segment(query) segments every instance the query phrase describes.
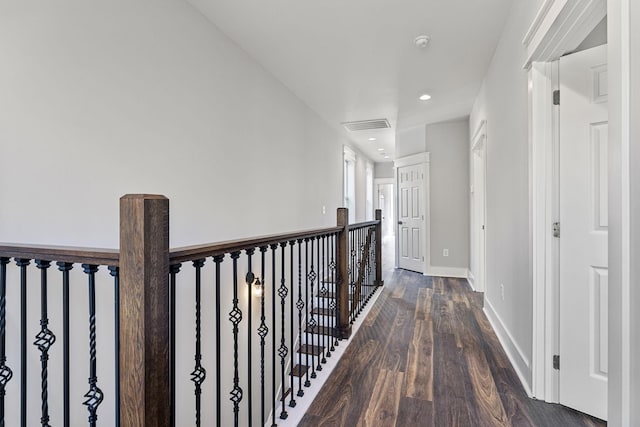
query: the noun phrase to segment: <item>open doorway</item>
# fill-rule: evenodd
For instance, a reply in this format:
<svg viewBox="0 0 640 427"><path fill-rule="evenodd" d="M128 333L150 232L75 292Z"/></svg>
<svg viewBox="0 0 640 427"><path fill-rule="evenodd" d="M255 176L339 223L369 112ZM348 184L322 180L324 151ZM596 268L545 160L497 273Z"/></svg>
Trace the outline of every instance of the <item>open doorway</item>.
<svg viewBox="0 0 640 427"><path fill-rule="evenodd" d="M383 263L383 269L390 269L395 267L395 252L396 248L395 239L396 222L395 189L395 183L393 178L379 178L374 180L374 199L375 209L382 209Z"/></svg>

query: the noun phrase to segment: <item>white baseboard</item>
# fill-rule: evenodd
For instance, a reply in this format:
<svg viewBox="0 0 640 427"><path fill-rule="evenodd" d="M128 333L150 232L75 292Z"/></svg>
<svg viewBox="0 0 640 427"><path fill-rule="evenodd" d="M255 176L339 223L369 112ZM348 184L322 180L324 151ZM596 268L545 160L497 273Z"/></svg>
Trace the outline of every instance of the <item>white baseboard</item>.
<svg viewBox="0 0 640 427"><path fill-rule="evenodd" d="M530 362L517 344L488 299L485 298L483 310L495 332L501 344L520 380L529 398L533 396L531 389L530 381L527 379L531 377L531 371Z"/></svg>
<svg viewBox="0 0 640 427"><path fill-rule="evenodd" d="M468 273L466 278L469 285L474 292L477 292L475 286L475 278L473 274L469 269L468 272Z"/></svg>
<svg viewBox="0 0 640 427"><path fill-rule="evenodd" d="M468 268L453 267L449 267L429 266L428 270L423 274L429 276L448 277L457 278L467 278L469 272Z"/></svg>

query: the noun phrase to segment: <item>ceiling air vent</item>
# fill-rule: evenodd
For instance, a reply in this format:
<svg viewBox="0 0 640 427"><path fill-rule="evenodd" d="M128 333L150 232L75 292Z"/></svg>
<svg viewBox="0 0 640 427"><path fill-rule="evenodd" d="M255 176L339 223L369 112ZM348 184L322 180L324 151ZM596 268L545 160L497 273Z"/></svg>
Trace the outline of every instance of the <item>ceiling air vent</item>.
<svg viewBox="0 0 640 427"><path fill-rule="evenodd" d="M347 130L352 132L357 131L369 130L390 128L390 125L387 119L378 119L374 120L369 120L349 122L343 122L342 124Z"/></svg>

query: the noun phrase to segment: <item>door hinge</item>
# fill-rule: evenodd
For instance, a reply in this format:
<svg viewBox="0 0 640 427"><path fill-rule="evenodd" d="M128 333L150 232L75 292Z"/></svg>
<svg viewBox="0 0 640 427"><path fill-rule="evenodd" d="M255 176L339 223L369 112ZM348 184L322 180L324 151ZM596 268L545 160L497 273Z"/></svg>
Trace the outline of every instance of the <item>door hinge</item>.
<svg viewBox="0 0 640 427"><path fill-rule="evenodd" d="M555 222L554 224L553 222L553 237L559 238L560 236L560 224L559 222Z"/></svg>
<svg viewBox="0 0 640 427"><path fill-rule="evenodd" d="M560 369L560 356L558 355L554 355L553 358L553 369L558 370Z"/></svg>
<svg viewBox="0 0 640 427"><path fill-rule="evenodd" d="M553 105L560 105L560 90L554 90L553 93Z"/></svg>

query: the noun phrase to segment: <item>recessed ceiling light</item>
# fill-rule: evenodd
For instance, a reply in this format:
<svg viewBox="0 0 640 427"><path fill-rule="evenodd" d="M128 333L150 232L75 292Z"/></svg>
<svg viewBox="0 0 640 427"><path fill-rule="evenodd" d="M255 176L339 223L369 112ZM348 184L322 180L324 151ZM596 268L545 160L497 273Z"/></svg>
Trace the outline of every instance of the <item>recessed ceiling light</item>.
<svg viewBox="0 0 640 427"><path fill-rule="evenodd" d="M419 48L423 49L427 47L430 41L430 37L426 35L418 35L414 40L415 45Z"/></svg>
<svg viewBox="0 0 640 427"><path fill-rule="evenodd" d="M430 95L426 93L421 95L420 94L419 100L424 101L430 100L431 99L431 95Z"/></svg>
<svg viewBox="0 0 640 427"><path fill-rule="evenodd" d="M384 148L378 148L378 151L384 151Z"/></svg>
<svg viewBox="0 0 640 427"><path fill-rule="evenodd" d="M368 138L369 141L374 141L378 138L372 137Z"/></svg>
<svg viewBox="0 0 640 427"><path fill-rule="evenodd" d="M390 156L386 155L383 157L386 159L390 158Z"/></svg>

